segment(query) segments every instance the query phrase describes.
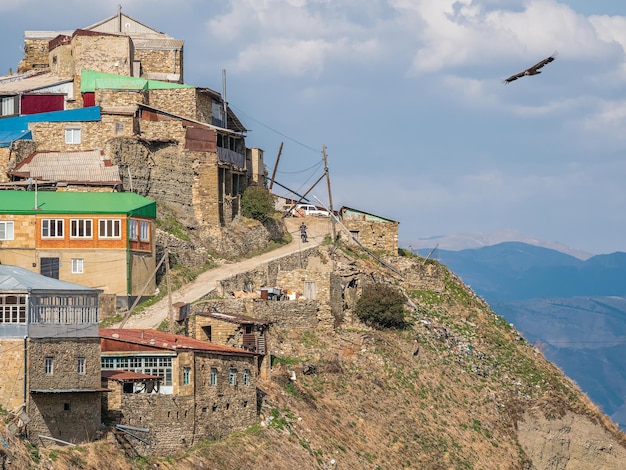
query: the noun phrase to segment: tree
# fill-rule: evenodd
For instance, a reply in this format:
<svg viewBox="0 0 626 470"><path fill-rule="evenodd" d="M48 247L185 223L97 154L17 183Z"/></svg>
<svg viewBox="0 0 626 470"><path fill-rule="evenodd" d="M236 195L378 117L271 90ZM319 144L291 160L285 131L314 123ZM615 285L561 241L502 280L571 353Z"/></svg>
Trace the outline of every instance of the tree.
<svg viewBox="0 0 626 470"><path fill-rule="evenodd" d="M380 282L364 286L362 294L355 306L355 312L360 320L367 324L377 327L386 328L403 328L407 326L405 308L404 310L405 299L401 292L388 284Z"/></svg>
<svg viewBox="0 0 626 470"><path fill-rule="evenodd" d="M270 218L272 218L275 212L275 197L265 188L261 186L256 185L247 187L242 196L242 215L245 217L252 218L263 222Z"/></svg>

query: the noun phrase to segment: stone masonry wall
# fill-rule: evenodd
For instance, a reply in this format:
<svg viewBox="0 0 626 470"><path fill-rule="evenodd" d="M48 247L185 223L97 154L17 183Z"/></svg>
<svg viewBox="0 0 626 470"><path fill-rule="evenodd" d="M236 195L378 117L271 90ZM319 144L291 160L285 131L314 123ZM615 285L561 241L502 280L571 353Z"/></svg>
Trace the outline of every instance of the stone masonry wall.
<svg viewBox="0 0 626 470"><path fill-rule="evenodd" d="M183 67L182 60L182 51L172 49L168 50L146 49L134 49L134 60L140 62L142 75L155 73L160 74L182 74Z"/></svg>
<svg viewBox="0 0 626 470"><path fill-rule="evenodd" d="M74 66L74 71L73 75L80 74L80 71L84 69L127 76L131 76L133 57L133 53L131 39L127 36L98 35L94 36L88 35L77 35L73 37L71 44L73 51L72 58Z"/></svg>
<svg viewBox="0 0 626 470"><path fill-rule="evenodd" d="M28 125L32 132L34 140L40 143L40 151L66 151L89 150L97 148L102 148L106 137L114 135L114 131L103 129L101 122L33 122ZM80 128L81 132L81 142L78 144L67 144L65 141L65 128L74 127Z"/></svg>
<svg viewBox="0 0 626 470"><path fill-rule="evenodd" d="M195 88L181 88L177 89L149 90L149 105L158 109L165 110L181 117L193 120L201 120L196 112L197 100L197 92ZM204 121L210 123L210 121Z"/></svg>
<svg viewBox="0 0 626 470"><path fill-rule="evenodd" d="M18 66L17 72L21 74L34 68L41 68L42 65L48 67L48 59L49 49L48 47L49 39L25 39L24 44L24 55Z"/></svg>
<svg viewBox="0 0 626 470"><path fill-rule="evenodd" d="M133 106L139 103L145 104L148 98L147 93L140 90L119 90L97 89L95 92L95 104L104 107L129 106Z"/></svg>
<svg viewBox="0 0 626 470"><path fill-rule="evenodd" d="M20 338L2 338L0 342L0 404L4 410L13 410L25 402L24 392L24 339Z"/></svg>
<svg viewBox="0 0 626 470"><path fill-rule="evenodd" d="M15 142L9 147L4 147L0 148L0 183L8 182L9 178L7 172L12 169L37 150L37 144L31 140L21 140Z"/></svg>
<svg viewBox="0 0 626 470"><path fill-rule="evenodd" d="M359 231L358 241L368 249L377 252L383 251L391 254L396 255L398 251L398 222L367 221L349 220L344 220L343 223L348 230L353 231ZM344 233L343 236L350 240L349 234Z"/></svg>

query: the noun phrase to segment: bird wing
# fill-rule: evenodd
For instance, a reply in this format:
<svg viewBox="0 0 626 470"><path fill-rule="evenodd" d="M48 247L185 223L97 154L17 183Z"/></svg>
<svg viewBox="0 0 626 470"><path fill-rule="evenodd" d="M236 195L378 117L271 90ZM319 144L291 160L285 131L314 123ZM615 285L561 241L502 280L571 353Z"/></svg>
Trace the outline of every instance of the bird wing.
<svg viewBox="0 0 626 470"><path fill-rule="evenodd" d="M518 79L519 78L523 77L525 73L525 72L526 71L522 72L512 75L509 77L503 80L503 83L507 84Z"/></svg>
<svg viewBox="0 0 626 470"><path fill-rule="evenodd" d="M535 71L543 67L549 63L555 60L555 55L553 55L539 62L526 70L529 71Z"/></svg>

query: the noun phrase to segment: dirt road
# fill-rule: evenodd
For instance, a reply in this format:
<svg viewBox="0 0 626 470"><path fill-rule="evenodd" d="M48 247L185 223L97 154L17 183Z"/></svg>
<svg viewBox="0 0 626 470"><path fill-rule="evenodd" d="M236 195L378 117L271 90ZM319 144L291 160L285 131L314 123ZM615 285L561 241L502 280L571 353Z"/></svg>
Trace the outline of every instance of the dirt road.
<svg viewBox="0 0 626 470"><path fill-rule="evenodd" d="M329 219L310 217L304 218L288 218L284 219L287 228L293 237L292 242L275 250L246 260L222 265L201 274L194 280L171 294L172 303L180 302L191 303L205 296L217 287L219 282L234 275L249 271L262 264L313 246L317 246L331 230L331 223ZM124 324L124 328L154 328L167 318L169 307L169 300L167 296L155 304L145 309L139 314L131 315ZM308 243L301 243L298 227L303 220L308 228ZM121 327L118 323L114 328Z"/></svg>

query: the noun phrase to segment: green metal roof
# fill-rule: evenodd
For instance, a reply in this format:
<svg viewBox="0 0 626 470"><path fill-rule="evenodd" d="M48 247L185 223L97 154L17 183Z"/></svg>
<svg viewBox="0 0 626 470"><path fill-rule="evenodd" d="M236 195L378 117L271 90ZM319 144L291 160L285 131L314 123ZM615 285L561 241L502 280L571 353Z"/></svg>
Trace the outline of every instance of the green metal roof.
<svg viewBox="0 0 626 470"><path fill-rule="evenodd" d="M155 80L149 80L137 77L132 77L89 70L81 70L81 92L93 92L97 89L132 90L150 90L165 89L194 88L189 85L168 82Z"/></svg>
<svg viewBox="0 0 626 470"><path fill-rule="evenodd" d="M0 190L0 214L120 214L150 218L156 219L156 202L134 193L126 192L76 192L26 191Z"/></svg>

